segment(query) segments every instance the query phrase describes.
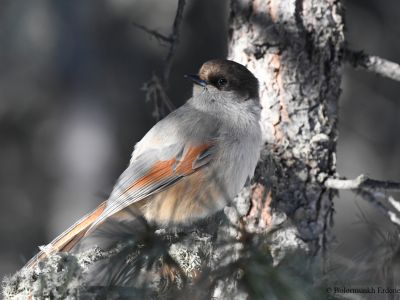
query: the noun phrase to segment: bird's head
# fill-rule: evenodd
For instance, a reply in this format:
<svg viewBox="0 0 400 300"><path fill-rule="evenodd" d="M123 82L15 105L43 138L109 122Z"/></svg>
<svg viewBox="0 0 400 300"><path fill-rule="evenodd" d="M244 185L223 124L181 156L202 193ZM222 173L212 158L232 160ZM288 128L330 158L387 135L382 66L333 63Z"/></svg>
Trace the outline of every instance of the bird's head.
<svg viewBox="0 0 400 300"><path fill-rule="evenodd" d="M230 101L242 102L251 99L255 100L259 98L259 86L257 78L244 66L233 61L220 59L215 59L206 62L202 65L197 75L186 75L186 77L194 82L193 95L204 92L206 90L212 96L217 99L227 99Z"/></svg>

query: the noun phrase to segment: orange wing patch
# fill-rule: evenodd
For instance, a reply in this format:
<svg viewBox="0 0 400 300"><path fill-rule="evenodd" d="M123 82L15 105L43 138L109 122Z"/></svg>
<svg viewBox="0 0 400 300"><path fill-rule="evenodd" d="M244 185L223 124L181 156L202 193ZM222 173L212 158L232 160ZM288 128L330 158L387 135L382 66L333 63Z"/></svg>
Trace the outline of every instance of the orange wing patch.
<svg viewBox="0 0 400 300"><path fill-rule="evenodd" d="M146 186L157 180L157 181L164 178L167 178L173 175L173 167L176 163L176 159L174 157L174 159L163 161L157 162L146 175L141 178L133 183L125 192L127 192L131 190L132 189Z"/></svg>
<svg viewBox="0 0 400 300"><path fill-rule="evenodd" d="M182 175L186 176L194 172L193 167L193 163L199 156L201 154L212 146L211 144L205 144L195 147L190 147L187 152L184 158L179 163L176 167L176 171L178 175Z"/></svg>
<svg viewBox="0 0 400 300"><path fill-rule="evenodd" d="M148 173L130 185L123 193L123 194L127 193L132 190L146 186L147 186L155 182L176 176L187 176L196 171L196 169L193 169L193 163L201 154L212 146L211 142L197 146L193 147L189 147L183 159L178 161L176 158L155 163Z"/></svg>

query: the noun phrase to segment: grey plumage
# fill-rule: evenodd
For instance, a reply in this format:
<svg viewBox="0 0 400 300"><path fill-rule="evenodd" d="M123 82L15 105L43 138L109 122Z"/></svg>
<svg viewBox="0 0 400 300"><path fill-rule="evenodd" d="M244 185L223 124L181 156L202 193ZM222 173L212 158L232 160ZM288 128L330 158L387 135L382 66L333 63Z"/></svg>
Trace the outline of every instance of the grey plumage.
<svg viewBox="0 0 400 300"><path fill-rule="evenodd" d="M244 186L248 178L252 177L259 157L261 147L260 110L258 95L258 82L254 75L243 66L234 62L225 60L212 60L203 65L196 80L202 85L194 85L192 98L155 125L135 146L129 165L119 178L108 200L79 224L70 228L48 246L48 252L68 250L78 251L89 246L98 244L105 248L116 242L120 236L116 233L111 237L106 234L108 227L118 230L117 224L123 225L120 233L141 232L148 222L157 226L188 225L198 220L212 215L221 210ZM41 258L44 253L40 253L37 258Z"/></svg>

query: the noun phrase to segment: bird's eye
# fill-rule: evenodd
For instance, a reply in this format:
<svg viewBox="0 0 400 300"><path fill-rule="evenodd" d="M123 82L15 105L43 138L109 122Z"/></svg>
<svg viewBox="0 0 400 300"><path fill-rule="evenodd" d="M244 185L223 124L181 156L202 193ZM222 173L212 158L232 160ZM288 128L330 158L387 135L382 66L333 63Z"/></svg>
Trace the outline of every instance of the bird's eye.
<svg viewBox="0 0 400 300"><path fill-rule="evenodd" d="M217 82L217 86L220 87L222 87L226 85L227 84L227 80L224 78L219 78Z"/></svg>

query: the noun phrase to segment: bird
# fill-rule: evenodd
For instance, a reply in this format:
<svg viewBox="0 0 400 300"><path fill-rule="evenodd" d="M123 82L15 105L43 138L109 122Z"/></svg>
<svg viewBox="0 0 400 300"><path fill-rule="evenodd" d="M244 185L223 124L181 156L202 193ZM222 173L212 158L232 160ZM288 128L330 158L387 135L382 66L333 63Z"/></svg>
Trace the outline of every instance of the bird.
<svg viewBox="0 0 400 300"><path fill-rule="evenodd" d="M192 97L153 126L135 146L128 166L118 179L108 199L102 203L93 211L80 219L46 246L26 264L24 268L31 268L47 255L52 253L73 251L81 241L89 237L97 230L103 226L129 222L136 218L141 218L160 227L177 226L184 226L213 215L224 208L240 191L252 177L259 159L262 142L260 119L259 83L256 77L244 66L234 61L223 59L212 59L202 65L197 74L184 76L193 83Z"/></svg>

